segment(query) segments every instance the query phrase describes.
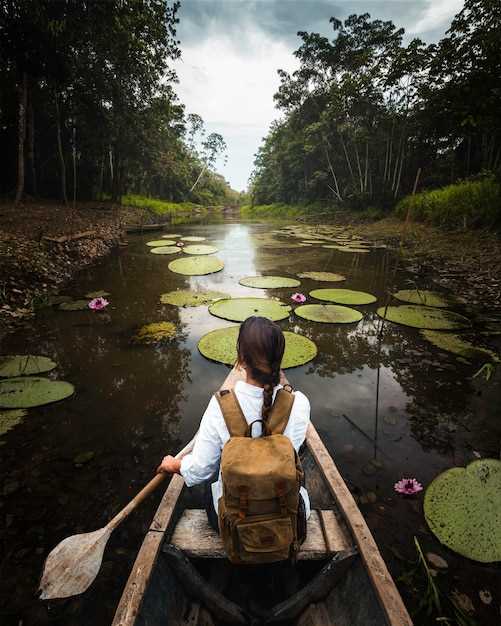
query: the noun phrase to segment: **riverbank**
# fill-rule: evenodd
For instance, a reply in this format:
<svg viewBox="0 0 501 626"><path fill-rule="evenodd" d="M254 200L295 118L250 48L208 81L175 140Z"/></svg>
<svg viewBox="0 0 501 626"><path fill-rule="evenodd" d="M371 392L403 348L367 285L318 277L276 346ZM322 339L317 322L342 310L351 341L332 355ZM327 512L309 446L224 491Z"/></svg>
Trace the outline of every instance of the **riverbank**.
<svg viewBox="0 0 501 626"><path fill-rule="evenodd" d="M0 204L0 338L34 314L36 308L42 306L84 267L107 255L112 249L119 245L121 231L119 209L110 203L78 203L76 208L48 202L27 202L14 207L11 203Z"/></svg>

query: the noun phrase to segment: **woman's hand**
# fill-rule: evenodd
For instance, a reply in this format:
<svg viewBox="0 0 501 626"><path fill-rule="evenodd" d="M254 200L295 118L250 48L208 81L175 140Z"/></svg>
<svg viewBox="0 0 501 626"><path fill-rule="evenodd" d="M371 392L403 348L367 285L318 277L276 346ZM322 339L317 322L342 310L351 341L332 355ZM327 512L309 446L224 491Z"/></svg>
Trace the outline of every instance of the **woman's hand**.
<svg viewBox="0 0 501 626"><path fill-rule="evenodd" d="M162 472L174 474L175 473L180 473L181 464L181 460L174 457L170 455L166 455L163 459L161 463L158 467L155 473L162 473Z"/></svg>

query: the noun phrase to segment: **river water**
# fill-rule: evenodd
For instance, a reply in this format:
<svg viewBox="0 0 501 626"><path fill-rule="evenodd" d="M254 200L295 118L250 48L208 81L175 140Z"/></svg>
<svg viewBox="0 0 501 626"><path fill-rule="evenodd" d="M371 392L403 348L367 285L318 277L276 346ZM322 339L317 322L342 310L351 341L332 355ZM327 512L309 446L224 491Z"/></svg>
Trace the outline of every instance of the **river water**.
<svg viewBox="0 0 501 626"><path fill-rule="evenodd" d="M98 265L84 271L64 292L75 297L100 289L110 292L108 312L42 310L27 328L6 338L0 348L2 354L36 353L52 357L59 365L50 376L74 383L77 393L68 400L29 411L28 417L0 440L0 534L0 625L60 624L65 626L108 625L160 494L153 496L116 531L109 542L100 574L91 589L80 598L44 605L34 596L45 556L65 536L100 528L151 476L162 455L178 450L193 434L210 396L227 374L228 367L208 361L198 353L197 343L203 333L232 324L211 316L206 307L182 308L159 304L159 295L174 289L210 288L233 295L276 296L288 302L293 291L337 286L372 292L379 303L357 308L365 313L359 324L339 325L313 323L292 316L279 325L308 336L318 345L318 355L311 363L286 371L292 384L310 397L313 421L360 506L395 579L416 566L415 535L424 549L442 555L450 565L446 573L438 575L441 588L465 594L472 600L478 624L500 624L501 578L499 568L477 564L457 556L441 546L428 531L422 512L422 495L406 499L394 493L393 484L403 476L415 477L425 485L446 468L464 465L479 455L499 457L499 376L488 382L472 378L475 368L426 343L417 330L386 322L380 351L377 334L381 323L374 312L389 289L434 286L425 275L416 280L400 266L395 273L396 252L389 248L374 249L368 254L350 254L317 246L294 248L263 248L253 235L268 233L273 227L266 224L207 222L172 227L177 234L202 236L221 249L217 256L225 262L224 271L201 277L186 277L168 271L171 256L152 255L145 243L159 234L129 236L129 244ZM304 279L299 289L257 290L238 285L239 278L259 274L291 275L317 270L346 274L346 283L319 283ZM139 325L161 320L173 321L179 330L176 339L164 346L136 346L129 341ZM414 586L422 584L418 578L398 583L405 600L416 610ZM494 601L488 606L479 600L479 590L490 590ZM415 622L430 623L425 616Z"/></svg>

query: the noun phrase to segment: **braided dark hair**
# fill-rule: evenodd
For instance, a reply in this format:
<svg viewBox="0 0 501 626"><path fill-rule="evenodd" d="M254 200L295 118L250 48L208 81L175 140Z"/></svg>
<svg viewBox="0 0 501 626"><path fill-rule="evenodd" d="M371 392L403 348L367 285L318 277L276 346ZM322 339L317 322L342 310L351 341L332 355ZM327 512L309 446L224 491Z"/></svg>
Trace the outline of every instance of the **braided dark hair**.
<svg viewBox="0 0 501 626"><path fill-rule="evenodd" d="M265 422L268 419L272 404L274 387L279 384L281 363L285 347L285 339L282 331L278 325L264 317L253 316L246 319L241 325L237 345L238 363L244 363L248 372L253 379L263 385L263 395L262 418Z"/></svg>

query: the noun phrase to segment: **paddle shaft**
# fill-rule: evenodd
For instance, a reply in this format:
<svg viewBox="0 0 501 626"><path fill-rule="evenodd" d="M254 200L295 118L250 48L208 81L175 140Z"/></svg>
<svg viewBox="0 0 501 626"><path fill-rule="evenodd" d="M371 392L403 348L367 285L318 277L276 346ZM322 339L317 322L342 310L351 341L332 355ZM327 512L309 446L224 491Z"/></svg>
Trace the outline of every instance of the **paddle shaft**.
<svg viewBox="0 0 501 626"><path fill-rule="evenodd" d="M106 526L110 531L114 530L129 514L154 491L158 488L158 487L165 479L168 474L162 471L146 484L143 488L127 505L112 518ZM176 454L175 458L179 459L190 453L195 443L196 436L181 450Z"/></svg>

